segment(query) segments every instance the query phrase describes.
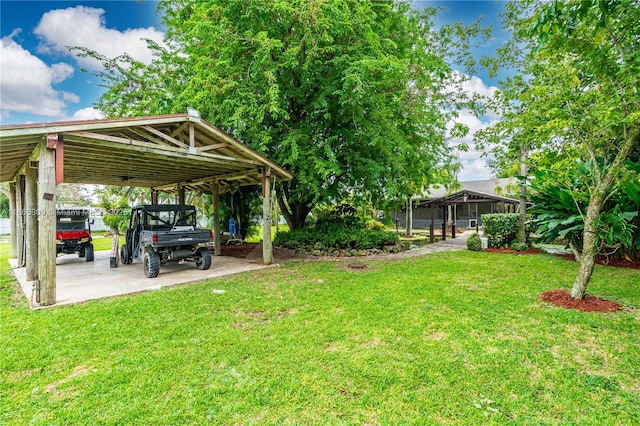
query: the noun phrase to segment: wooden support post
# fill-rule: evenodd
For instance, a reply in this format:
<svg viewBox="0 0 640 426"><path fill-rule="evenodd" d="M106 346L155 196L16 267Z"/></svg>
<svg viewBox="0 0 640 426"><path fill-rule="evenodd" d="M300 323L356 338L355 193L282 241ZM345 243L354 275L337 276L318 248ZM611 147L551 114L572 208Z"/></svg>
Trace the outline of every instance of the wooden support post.
<svg viewBox="0 0 640 426"><path fill-rule="evenodd" d="M434 224L435 217L434 210L434 206L431 206L430 209L431 215L430 234L430 243L434 243L435 241L435 222Z"/></svg>
<svg viewBox="0 0 640 426"><path fill-rule="evenodd" d="M213 217L214 223L214 253L217 257L221 255L221 245L220 224L219 201L219 186L218 182L215 182L213 188Z"/></svg>
<svg viewBox="0 0 640 426"><path fill-rule="evenodd" d="M443 206L443 215L442 234L442 240L444 241L446 240L447 220L447 206Z"/></svg>
<svg viewBox="0 0 640 426"><path fill-rule="evenodd" d="M178 204L182 204L181 205L185 204L185 191L184 187L180 184L178 186Z"/></svg>
<svg viewBox="0 0 640 426"><path fill-rule="evenodd" d="M406 208L406 233L405 231L406 236L412 236L413 234L412 230L413 228L413 205L411 197L407 197Z"/></svg>
<svg viewBox="0 0 640 426"><path fill-rule="evenodd" d="M110 256L110 268L117 268L119 263L118 261L119 259L119 234L116 233L113 237L112 244L112 246Z"/></svg>
<svg viewBox="0 0 640 426"><path fill-rule="evenodd" d="M17 251L17 258L18 266L20 267L24 266L25 254L25 243L24 239L25 227L25 183L23 175L18 175L16 189L16 229Z"/></svg>
<svg viewBox="0 0 640 426"><path fill-rule="evenodd" d="M38 224L37 185L37 171L27 162L25 169L25 217L26 229L25 233L26 249L25 261L26 267L26 281L34 281L38 279Z"/></svg>
<svg viewBox="0 0 640 426"><path fill-rule="evenodd" d="M38 247L39 267L39 293L40 303L45 306L56 304L56 240L55 236L56 226L56 214L55 210L56 200L55 148L48 148L47 140L42 140L39 152L39 171L38 200L39 225L38 234L39 243Z"/></svg>
<svg viewBox="0 0 640 426"><path fill-rule="evenodd" d="M158 203L158 193L159 191L152 188L151 191L151 204L153 205L157 205Z"/></svg>
<svg viewBox="0 0 640 426"><path fill-rule="evenodd" d="M57 141L55 145L55 159L56 181L56 186L64 182L64 144L62 135L58 135Z"/></svg>
<svg viewBox="0 0 640 426"><path fill-rule="evenodd" d="M11 258L17 258L17 215L16 192L16 186L15 182L9 182L9 197L10 219L11 248Z"/></svg>
<svg viewBox="0 0 640 426"><path fill-rule="evenodd" d="M456 237L457 216L457 206L455 203L453 206L453 211L452 230L452 239L455 239Z"/></svg>
<svg viewBox="0 0 640 426"><path fill-rule="evenodd" d="M263 203L263 264L268 265L273 263L272 239L271 232L271 225L272 221L271 216L271 205L270 198L271 192L270 183L271 169L267 168L263 170L262 181Z"/></svg>

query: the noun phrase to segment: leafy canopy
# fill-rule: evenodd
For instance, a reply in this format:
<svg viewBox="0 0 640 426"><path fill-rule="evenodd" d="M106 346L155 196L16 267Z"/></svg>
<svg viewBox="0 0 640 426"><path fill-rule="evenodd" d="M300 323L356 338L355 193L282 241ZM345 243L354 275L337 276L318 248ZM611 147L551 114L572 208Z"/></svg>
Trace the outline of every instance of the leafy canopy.
<svg viewBox="0 0 640 426"><path fill-rule="evenodd" d="M446 140L446 129L457 94L445 89L453 73L443 58L446 40L433 30L433 9L414 10L408 2L337 0L311 2L307 0L214 0L205 2L189 0L165 0L159 2L167 32L165 46L153 45L156 53L154 61L148 66L126 57L113 59L101 57L94 52L83 51L105 63L103 75L108 89L97 106L111 116L184 112L188 106L197 108L205 118L292 171L295 179L281 185L280 204L286 217L299 226L315 203L341 200L349 194L376 201L415 193L439 178L440 168L451 160Z"/></svg>

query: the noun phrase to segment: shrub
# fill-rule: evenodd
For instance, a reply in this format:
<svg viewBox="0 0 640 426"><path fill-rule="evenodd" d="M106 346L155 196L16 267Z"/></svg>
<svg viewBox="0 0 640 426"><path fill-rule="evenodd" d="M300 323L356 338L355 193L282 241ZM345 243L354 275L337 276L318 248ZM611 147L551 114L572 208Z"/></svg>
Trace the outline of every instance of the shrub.
<svg viewBox="0 0 640 426"><path fill-rule="evenodd" d="M381 222L377 220L373 219L367 219L365 223L365 228L370 231L384 231L385 229L385 225Z"/></svg>
<svg viewBox="0 0 640 426"><path fill-rule="evenodd" d="M482 215L483 230L488 239L489 247L494 248L500 248L509 247L517 240L518 228L519 214L515 213L507 213L505 214L486 214ZM526 230L527 242L532 231L531 217L527 214Z"/></svg>
<svg viewBox="0 0 640 426"><path fill-rule="evenodd" d="M472 251L481 251L482 249L482 242L480 238L479 234L474 232L471 236L468 237L467 242L467 248Z"/></svg>
<svg viewBox="0 0 640 426"><path fill-rule="evenodd" d="M514 242L512 246L512 249L515 251L526 251L529 247L529 245L525 243L522 243Z"/></svg>
<svg viewBox="0 0 640 426"><path fill-rule="evenodd" d="M381 249L387 245L393 245L397 243L399 239L398 235L394 232L382 231L368 231L363 229L349 230L345 228L336 226L329 227L325 226L315 226L299 230L284 232L279 232L274 239L274 245L290 248L303 247L315 247L319 242L322 250L335 249L372 249L376 248Z"/></svg>

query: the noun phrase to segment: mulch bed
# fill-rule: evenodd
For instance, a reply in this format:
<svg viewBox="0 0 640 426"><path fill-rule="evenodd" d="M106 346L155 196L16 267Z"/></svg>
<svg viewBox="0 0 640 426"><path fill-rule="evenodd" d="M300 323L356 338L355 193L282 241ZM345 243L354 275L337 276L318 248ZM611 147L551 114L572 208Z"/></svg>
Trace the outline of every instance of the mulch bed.
<svg viewBox="0 0 640 426"><path fill-rule="evenodd" d="M602 256L597 256L595 260L596 263L602 265L620 268L625 268L636 269L640 270L640 260L632 261L627 260L622 258L617 258ZM576 261L574 254L556 254L556 256L560 257L569 261Z"/></svg>
<svg viewBox="0 0 640 426"><path fill-rule="evenodd" d="M233 257L238 258L244 258L257 247L258 243L242 243L244 244L239 244L221 245L221 255Z"/></svg>
<svg viewBox="0 0 640 426"><path fill-rule="evenodd" d="M586 295L585 299L579 300L571 298L569 292L564 290L552 290L540 294L539 297L542 301L548 302L560 307L577 310L583 312L616 312L622 310L622 308L618 303L590 295Z"/></svg>

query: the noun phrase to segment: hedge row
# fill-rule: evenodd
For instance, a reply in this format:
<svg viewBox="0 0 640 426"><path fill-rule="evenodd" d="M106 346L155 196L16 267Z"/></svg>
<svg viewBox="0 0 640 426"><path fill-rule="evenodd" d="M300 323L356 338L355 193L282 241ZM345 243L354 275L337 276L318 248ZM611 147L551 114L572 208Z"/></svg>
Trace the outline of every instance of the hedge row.
<svg viewBox="0 0 640 426"><path fill-rule="evenodd" d="M386 246L398 244L399 238L395 232L383 231L371 231L362 229L350 230L339 227L331 229L321 229L314 227L299 230L284 232L279 232L274 239L274 245L289 248L293 248L311 246L319 250L340 249L354 249L358 250L377 249L382 249Z"/></svg>

